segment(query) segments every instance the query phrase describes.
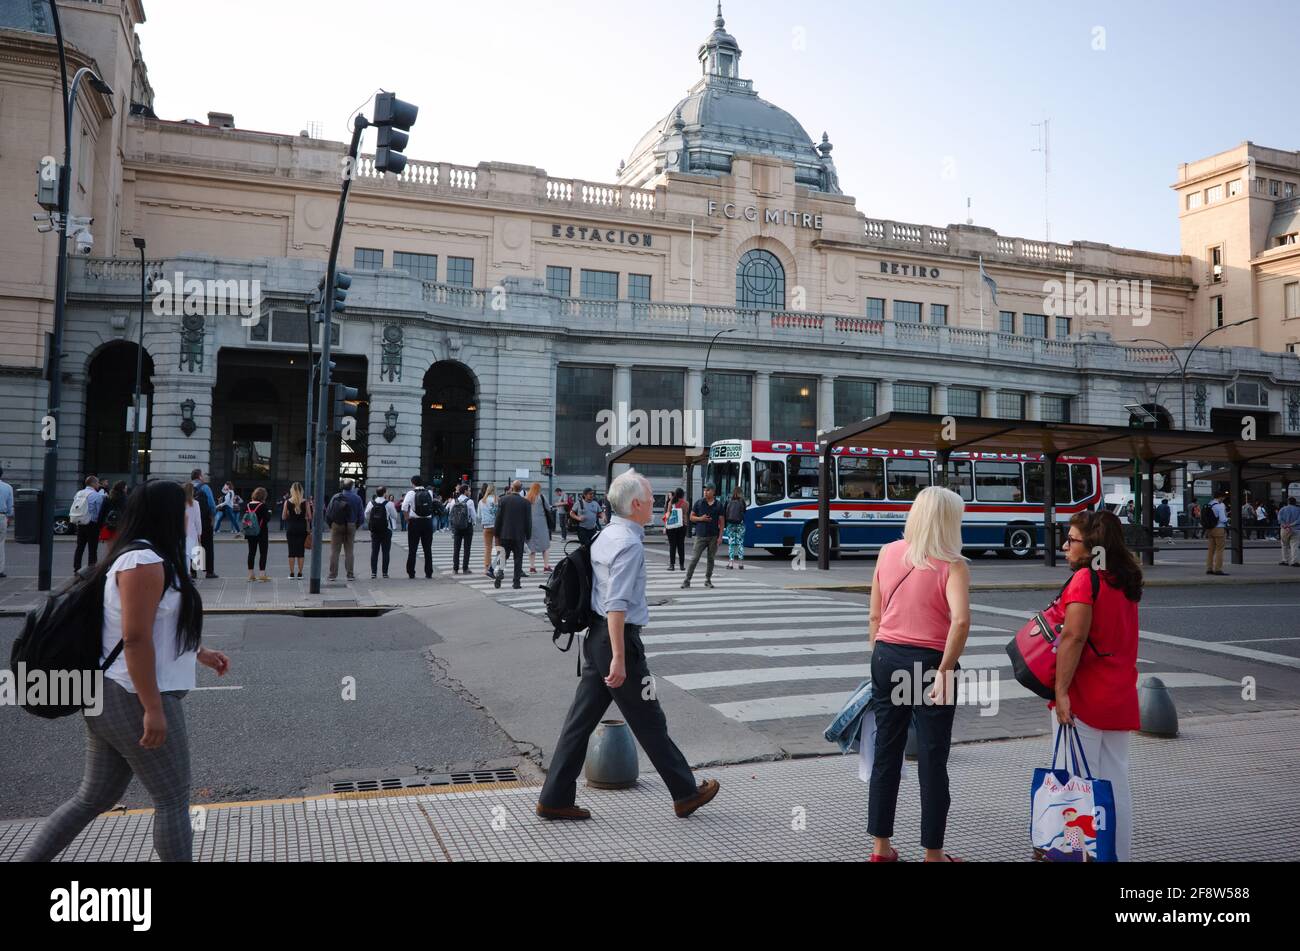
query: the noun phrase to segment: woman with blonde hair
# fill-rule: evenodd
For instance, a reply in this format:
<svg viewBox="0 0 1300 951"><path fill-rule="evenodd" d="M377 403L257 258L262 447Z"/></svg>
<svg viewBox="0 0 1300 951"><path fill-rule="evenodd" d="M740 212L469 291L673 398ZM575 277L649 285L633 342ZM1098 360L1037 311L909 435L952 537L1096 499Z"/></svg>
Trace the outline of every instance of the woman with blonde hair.
<svg viewBox="0 0 1300 951"><path fill-rule="evenodd" d="M871 587L869 640L876 735L869 796L868 832L875 838L870 862L898 861L898 852L891 846L902 762L910 722L916 721L919 757L918 769L921 800L921 841L926 861L959 861L942 850L950 801L947 765L956 701L954 675L969 632L969 567L961 554L963 499L946 488L931 486L920 491L908 513L902 540L887 545L879 552Z"/></svg>
<svg viewBox="0 0 1300 951"><path fill-rule="evenodd" d="M486 575L490 578L494 577L492 570L492 560L494 552L494 530L498 503L494 484L485 483L482 488L477 509L479 524L483 532L484 552L484 566Z"/></svg>
<svg viewBox="0 0 1300 951"><path fill-rule="evenodd" d="M536 573L536 554L540 552L543 556L543 572L550 572L549 557L549 549L551 542L551 532L555 516L541 489L540 482L533 482L525 496L531 507L531 517L532 521L531 534L527 542L527 547L530 557L530 573Z"/></svg>
<svg viewBox="0 0 1300 951"><path fill-rule="evenodd" d="M282 516L286 524L286 536L290 573L289 578L302 578L306 541L310 528L312 508L311 500L305 498L302 482L294 482L290 489L289 496L282 508Z"/></svg>

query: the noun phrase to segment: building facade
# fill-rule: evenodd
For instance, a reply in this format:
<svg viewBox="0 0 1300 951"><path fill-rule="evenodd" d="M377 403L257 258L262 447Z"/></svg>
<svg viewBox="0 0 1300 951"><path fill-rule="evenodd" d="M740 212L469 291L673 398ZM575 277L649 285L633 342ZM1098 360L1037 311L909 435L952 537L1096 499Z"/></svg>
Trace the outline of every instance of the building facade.
<svg viewBox="0 0 1300 951"><path fill-rule="evenodd" d="M1297 206L1300 154L1245 145L1178 170L1184 254L1159 254L1082 241L1062 245L1004 236L969 223L936 227L870 218L843 189L827 134L815 142L791 115L761 99L741 72L742 51L720 16L697 53L699 82L633 147L612 184L560 178L532 166L487 161L474 167L412 160L400 177L379 175L369 155L357 163L339 263L355 280L331 331L335 378L361 391L358 433L332 450L328 473L399 486L419 471L445 488L461 477L498 483L554 459L554 484L571 490L603 482L603 458L629 431L607 419L659 412L660 438L802 438L891 409L961 415L1125 424L1140 405L1171 426L1231 431L1253 416L1260 432L1300 433ZM134 30L145 14L139 0L61 3L75 57L98 66L117 92L113 98L82 94L74 154L74 213L94 215L97 247L71 259L59 419L62 498L87 470L109 478L129 468L125 413L132 397L141 314L141 260L132 240L146 239L143 337L148 423L141 454L152 477L182 478L193 468L277 492L303 476L309 362L307 301L324 271L344 166L341 142L240 130L231 115L210 112L208 122L159 120ZM26 213L5 223L0 269L0 458L10 482L39 483L47 386L43 374L54 292L54 239L27 230ZM1 162L7 207L36 209L30 194L41 157L63 149L54 43L31 3L0 0L0 75L6 103ZM1171 350L1249 316L1259 320L1219 332L1190 359L1185 386ZM659 488L678 484L680 471L650 470Z"/></svg>

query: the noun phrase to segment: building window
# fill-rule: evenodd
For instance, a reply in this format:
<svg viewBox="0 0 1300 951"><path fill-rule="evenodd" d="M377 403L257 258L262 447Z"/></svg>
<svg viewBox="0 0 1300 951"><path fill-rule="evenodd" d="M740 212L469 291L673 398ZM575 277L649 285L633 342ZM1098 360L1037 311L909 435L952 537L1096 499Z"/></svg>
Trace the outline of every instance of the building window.
<svg viewBox="0 0 1300 951"><path fill-rule="evenodd" d="M1217 283L1222 281L1223 273L1223 249L1221 245L1210 248L1210 258L1211 268L1210 279L1212 283Z"/></svg>
<svg viewBox="0 0 1300 951"><path fill-rule="evenodd" d="M571 269L567 267L548 266L546 270L546 283L547 291L555 296L567 297L571 296Z"/></svg>
<svg viewBox="0 0 1300 951"><path fill-rule="evenodd" d="M1206 190L1206 200L1207 204L1217 202L1222 200L1224 196L1224 186L1220 184Z"/></svg>
<svg viewBox="0 0 1300 951"><path fill-rule="evenodd" d="M1047 338L1047 315L1027 313L1023 315L1023 334L1027 336Z"/></svg>
<svg viewBox="0 0 1300 951"><path fill-rule="evenodd" d="M1240 380L1226 387L1226 402L1231 405L1268 407L1268 392L1259 382Z"/></svg>
<svg viewBox="0 0 1300 951"><path fill-rule="evenodd" d="M382 249L356 248L354 254L354 268L361 270L383 270L384 253Z"/></svg>
<svg viewBox="0 0 1300 951"><path fill-rule="evenodd" d="M682 412L684 399L685 371L662 369L634 369L630 373L630 411L640 410L646 414L647 423L644 443L682 445L686 440L686 420ZM646 477L681 478L682 464L645 464L636 467ZM693 421L690 435L695 436Z"/></svg>
<svg viewBox="0 0 1300 951"><path fill-rule="evenodd" d="M1066 339L1070 337L1072 330L1072 319L1068 317L1061 317L1059 316L1055 318L1055 335L1056 339Z"/></svg>
<svg viewBox="0 0 1300 951"><path fill-rule="evenodd" d="M1293 342L1286 343L1286 352L1292 354L1300 353L1300 344Z"/></svg>
<svg viewBox="0 0 1300 951"><path fill-rule="evenodd" d="M932 304L930 310L930 324L938 326L947 325L948 306L941 304Z"/></svg>
<svg viewBox="0 0 1300 951"><path fill-rule="evenodd" d="M651 301L651 275L629 274L627 292L628 299L634 301Z"/></svg>
<svg viewBox="0 0 1300 951"><path fill-rule="evenodd" d="M783 310L785 306L785 271L778 258L770 252L759 248L745 253L738 263L736 275L736 304L739 309Z"/></svg>
<svg viewBox="0 0 1300 951"><path fill-rule="evenodd" d="M885 316L885 300L878 298L868 298L866 302L866 315L868 319L877 320L884 320Z"/></svg>
<svg viewBox="0 0 1300 951"><path fill-rule="evenodd" d="M769 416L772 435L777 439L807 441L814 439L817 428L817 397L818 383L817 378L773 375L770 380L769 393Z"/></svg>
<svg viewBox="0 0 1300 951"><path fill-rule="evenodd" d="M1268 179L1264 178L1255 178L1255 192L1262 195L1267 193L1267 187Z"/></svg>
<svg viewBox="0 0 1300 951"><path fill-rule="evenodd" d="M1188 210L1200 208L1202 204L1202 194L1198 191L1187 194L1186 205Z"/></svg>
<svg viewBox="0 0 1300 951"><path fill-rule="evenodd" d="M929 385L905 383L895 383L893 388L894 404L894 409L898 411L922 413L931 413L931 389Z"/></svg>
<svg viewBox="0 0 1300 951"><path fill-rule="evenodd" d="M1070 397L1045 394L1041 398L1041 417L1043 421L1058 422L1070 422Z"/></svg>
<svg viewBox="0 0 1300 951"><path fill-rule="evenodd" d="M977 417L981 415L980 410L980 403L981 391L977 389L961 387L950 387L948 391L948 413L955 416Z"/></svg>
<svg viewBox="0 0 1300 951"><path fill-rule="evenodd" d="M875 382L836 378L834 382L834 424L837 428L876 416L876 386Z"/></svg>
<svg viewBox="0 0 1300 951"><path fill-rule="evenodd" d="M1211 298L1213 321L1215 328L1224 326L1224 317L1223 296L1216 296Z"/></svg>
<svg viewBox="0 0 1300 951"><path fill-rule="evenodd" d="M613 272L582 269L580 273L580 297L590 299L617 300L619 287L619 272Z"/></svg>
<svg viewBox="0 0 1300 951"><path fill-rule="evenodd" d="M710 370L705 379L709 390L708 395L703 397L704 417L703 442L707 446L718 440L732 438L747 439L752 436L752 376L746 373L717 372Z"/></svg>
<svg viewBox="0 0 1300 951"><path fill-rule="evenodd" d="M999 312L999 332L1006 334L1015 334L1016 330L1016 316L1014 312L1006 311Z"/></svg>
<svg viewBox="0 0 1300 951"><path fill-rule="evenodd" d="M471 289L474 285L474 262L472 258L452 256L448 258L446 283L452 286Z"/></svg>
<svg viewBox="0 0 1300 951"><path fill-rule="evenodd" d="M998 418L1007 419L1018 419L1023 420L1025 416L1025 397L1023 393L1000 391L997 399Z"/></svg>
<svg viewBox="0 0 1300 951"><path fill-rule="evenodd" d="M1284 319L1293 319L1300 316L1300 282L1294 282L1284 285Z"/></svg>
<svg viewBox="0 0 1300 951"><path fill-rule="evenodd" d="M1279 197L1281 189L1281 180L1269 180L1269 194L1273 197Z"/></svg>
<svg viewBox="0 0 1300 951"><path fill-rule="evenodd" d="M1295 197L1296 191L1296 185L1290 182L1284 183L1283 193L1283 197L1289 199Z"/></svg>
<svg viewBox="0 0 1300 951"><path fill-rule="evenodd" d="M1241 194L1242 190L1242 179L1235 179L1228 183L1228 197L1234 197Z"/></svg>
<svg viewBox="0 0 1300 951"><path fill-rule="evenodd" d="M394 268L407 271L412 277L424 281L437 282L437 267L438 259L437 255L402 252L394 252Z"/></svg>
<svg viewBox="0 0 1300 951"><path fill-rule="evenodd" d="M556 449L555 470L557 474L594 476L603 472L605 455L609 448L598 443L597 413L612 409L613 395L613 369L562 365L557 368L556 419Z"/></svg>
<svg viewBox="0 0 1300 951"><path fill-rule="evenodd" d="M922 315L922 303L896 300L893 303L893 318L895 322L921 323Z"/></svg>

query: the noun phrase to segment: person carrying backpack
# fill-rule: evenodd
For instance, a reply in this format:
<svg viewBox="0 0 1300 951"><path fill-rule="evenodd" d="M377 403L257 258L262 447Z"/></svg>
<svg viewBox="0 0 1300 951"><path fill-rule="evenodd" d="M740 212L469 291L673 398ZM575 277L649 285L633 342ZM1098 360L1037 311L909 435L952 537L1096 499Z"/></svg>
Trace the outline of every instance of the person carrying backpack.
<svg viewBox="0 0 1300 951"><path fill-rule="evenodd" d="M590 737L613 701L668 788L676 816L684 819L714 798L720 786L713 778L697 785L689 763L669 735L665 713L652 690L647 696L646 685L652 682L640 633L649 620L643 531L653 514L653 493L648 481L632 469L612 481L608 491L615 517L589 548L580 549L590 555L590 630L582 641L579 683L565 723L561 729L535 812L546 820L589 820L591 812L576 805L576 780L583 767ZM553 577L556 587L561 583L575 554L566 556Z"/></svg>
<svg viewBox="0 0 1300 951"><path fill-rule="evenodd" d="M724 517L725 526L723 532L728 545L728 555L727 566L728 570L733 569L733 562L737 562L741 571L744 567L745 513L747 509L742 488L738 485L733 491L732 496L726 505Z"/></svg>
<svg viewBox="0 0 1300 951"><path fill-rule="evenodd" d="M93 568L97 562L100 526L99 519L104 499L99 490L99 480L93 475L88 475L85 480L83 488L76 493L69 509L68 520L76 529L76 546L74 556L74 574L81 570L83 554L88 548L88 565Z"/></svg>
<svg viewBox="0 0 1300 951"><path fill-rule="evenodd" d="M454 495L446 504L446 510L454 541L452 569L453 574L461 573L469 574L469 563L472 540L477 514L471 494L470 485L462 483L458 486Z"/></svg>
<svg viewBox="0 0 1300 951"><path fill-rule="evenodd" d="M353 489L355 483L350 479L344 479L340 490L327 505L325 515L326 524L330 526L330 541L331 545L328 580L333 581L337 578L340 549L343 553L347 578L354 581L354 548L356 533L363 522L364 508L361 499Z"/></svg>
<svg viewBox="0 0 1300 951"><path fill-rule="evenodd" d="M1223 490L1216 492L1212 503L1202 506L1201 524L1204 529L1207 540L1206 567L1206 574L1217 575L1226 575L1222 570L1227 528L1229 520Z"/></svg>
<svg viewBox="0 0 1300 951"><path fill-rule="evenodd" d="M478 520L483 533L484 553L484 567L486 576L493 579L492 560L496 548L495 529L498 502L494 485L485 484L482 489L478 505Z"/></svg>
<svg viewBox="0 0 1300 951"><path fill-rule="evenodd" d="M411 477L411 487L404 496L401 509L407 520L408 554L406 568L409 579L416 579L415 568L418 548L423 547L426 580L433 577L433 566L431 550L433 530L432 526L436 503L432 490L426 486L420 475Z"/></svg>
<svg viewBox="0 0 1300 951"><path fill-rule="evenodd" d="M371 537L371 578L375 580L379 567L380 557L382 553L382 572L384 579L388 578L391 545L393 534L398 528L399 520L396 508L388 499L386 487L380 486L375 491L371 500L366 507L364 515Z"/></svg>
<svg viewBox="0 0 1300 951"><path fill-rule="evenodd" d="M248 581L270 582L269 577L266 572L269 547L269 526L271 511L266 502L268 493L264 487L257 487L253 492L247 507L240 517L240 527L248 546L247 566L249 575ZM255 578L254 573L254 562L256 556L261 575Z"/></svg>
<svg viewBox="0 0 1300 951"><path fill-rule="evenodd" d="M139 779L153 801L152 827L154 848L162 862L191 862L193 834L189 812L191 766L183 699L196 685L195 661L224 676L230 668L229 657L201 645L203 606L183 556L185 496L180 484L152 479L128 494L119 535L105 559L83 580L48 602L24 629L23 656L66 654L67 646L48 643L73 631L87 640L70 649L91 658L91 664L104 671L96 702L97 716L84 710L86 771L76 792L44 821L21 857L23 861L48 861L56 857L98 816L117 805L133 777ZM57 625L42 631L40 617L65 619ZM68 624L68 617L80 618L83 624Z"/></svg>

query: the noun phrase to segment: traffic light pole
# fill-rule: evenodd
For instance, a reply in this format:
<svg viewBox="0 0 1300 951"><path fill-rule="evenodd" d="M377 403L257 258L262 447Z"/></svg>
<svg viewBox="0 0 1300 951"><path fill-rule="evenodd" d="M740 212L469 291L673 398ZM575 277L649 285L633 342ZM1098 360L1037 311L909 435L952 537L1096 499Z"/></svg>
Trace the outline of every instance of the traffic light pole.
<svg viewBox="0 0 1300 951"><path fill-rule="evenodd" d="M309 590L311 594L319 594L321 590L321 568L323 547L325 477L329 428L324 422L330 383L329 363L332 337L332 318L336 269L347 201L359 151L360 140L363 132L370 124L364 115L358 114L355 119L333 233L321 308L324 331L322 340L317 408L313 425L312 441L314 445L313 508L313 537Z"/></svg>
<svg viewBox="0 0 1300 951"><path fill-rule="evenodd" d="M308 351L306 408L306 430L308 434L305 457L304 478L304 494L313 497L314 475L314 440L315 436L313 403L315 380L315 365L312 342L314 333L315 311L314 301L309 300L306 307L307 321L307 347Z"/></svg>

